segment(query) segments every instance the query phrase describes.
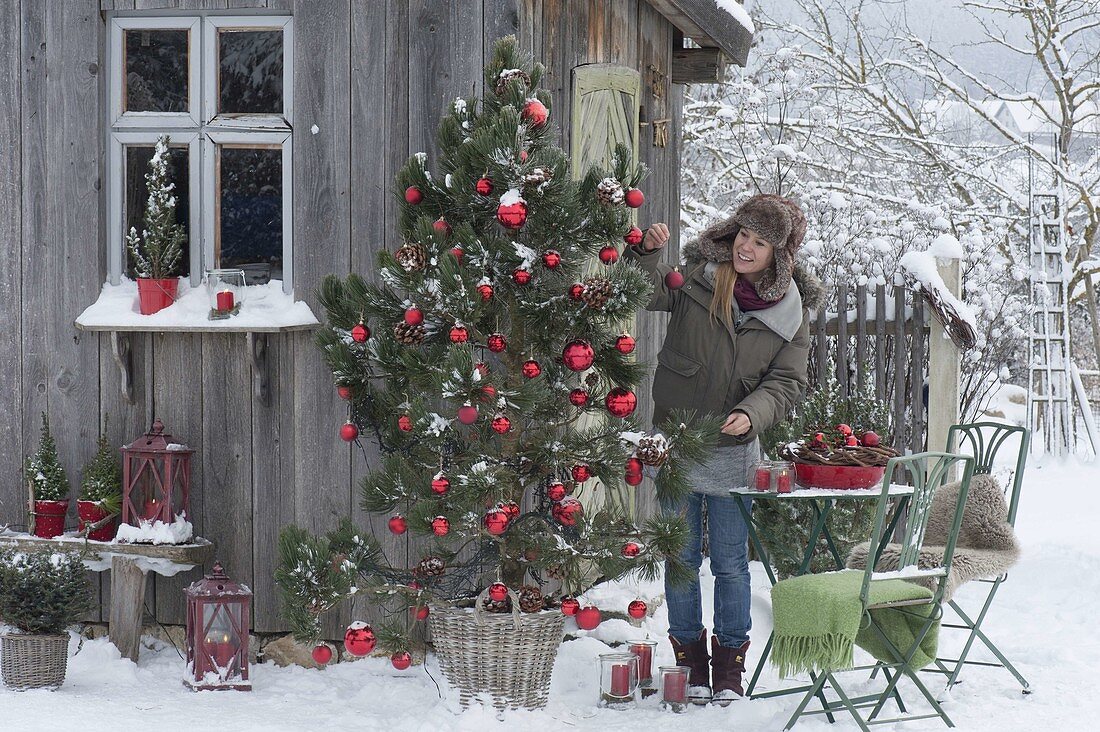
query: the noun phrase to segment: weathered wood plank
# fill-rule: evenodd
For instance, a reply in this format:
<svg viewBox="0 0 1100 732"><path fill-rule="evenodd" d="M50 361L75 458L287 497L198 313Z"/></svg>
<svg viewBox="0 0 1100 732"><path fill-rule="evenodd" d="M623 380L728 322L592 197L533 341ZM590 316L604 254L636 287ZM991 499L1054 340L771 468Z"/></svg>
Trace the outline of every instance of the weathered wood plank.
<svg viewBox="0 0 1100 732"><path fill-rule="evenodd" d="M112 590L112 602L110 610L109 637L123 656L137 663L143 619L144 602L146 593L145 574L134 560L123 556L115 556L112 560L111 578Z"/></svg>
<svg viewBox="0 0 1100 732"><path fill-rule="evenodd" d="M893 340L894 348L893 414L895 427L894 444L895 449L904 450L907 424L905 419L907 395L906 384L906 340L903 334L906 329L905 316L905 304L906 292L903 287L895 285L893 290L895 301L895 324L899 326Z"/></svg>
<svg viewBox="0 0 1100 732"><path fill-rule="evenodd" d="M867 311L867 286L862 284L856 288L856 370L856 389L861 395L864 391L866 382L866 369Z"/></svg>
<svg viewBox="0 0 1100 732"><path fill-rule="evenodd" d="M136 6L135 0L115 0L114 5L114 9L117 11L121 11L134 10Z"/></svg>
<svg viewBox="0 0 1100 732"><path fill-rule="evenodd" d="M752 34L712 0L646 0L657 8L686 34L693 38L703 46L717 45L725 51L734 62L742 66L745 64L752 41Z"/></svg>
<svg viewBox="0 0 1100 732"><path fill-rule="evenodd" d="M179 7L179 0L136 0L133 4L135 10L175 9Z"/></svg>
<svg viewBox="0 0 1100 732"><path fill-rule="evenodd" d="M523 0L483 0L483 12L484 24L482 57L486 64L491 57L493 44L497 39L509 35L516 35L519 46L522 50L530 52L531 46L529 31L527 37L522 36L520 24L521 15L525 10Z"/></svg>
<svg viewBox="0 0 1100 732"><path fill-rule="evenodd" d="M924 298L914 291L912 295L913 317L912 340L909 372L911 381L910 398L913 429L911 439L911 448L915 453L925 450L924 377L924 368L926 352L926 343L924 327Z"/></svg>
<svg viewBox="0 0 1100 732"><path fill-rule="evenodd" d="M227 5L229 9L240 8L266 8L267 4L266 0L228 0Z"/></svg>
<svg viewBox="0 0 1100 732"><path fill-rule="evenodd" d="M640 7L646 5L635 0L610 0L607 4L607 27L608 31L607 58L610 62L622 64L637 68L643 73L645 79L645 67L638 67ZM660 38L662 42L665 36L663 33Z"/></svg>
<svg viewBox="0 0 1100 732"><path fill-rule="evenodd" d="M587 21L584 28L587 32L587 46L584 56L586 62L591 63L595 62L602 63L610 61L609 52L610 32L608 22L608 0L588 0L587 15Z"/></svg>
<svg viewBox="0 0 1100 732"><path fill-rule="evenodd" d="M718 48L709 47L707 48L684 48L676 49L674 53L671 72L673 84L704 83L714 83L724 81L727 56Z"/></svg>
<svg viewBox="0 0 1100 732"><path fill-rule="evenodd" d="M392 192L397 171L406 163L409 155L413 152L409 131L410 126L409 109L409 77L407 71L410 62L409 43L409 4L404 0L387 0L386 12L385 75L384 96L385 158L382 185L384 190L385 214L386 225L380 233L380 242L390 251L394 251L401 245L398 226L400 201Z"/></svg>
<svg viewBox="0 0 1100 732"><path fill-rule="evenodd" d="M845 395L849 394L848 371L848 324L847 320L848 306L848 283L842 282L838 285L837 296L838 308L836 350L836 377L841 393Z"/></svg>
<svg viewBox="0 0 1100 732"><path fill-rule="evenodd" d="M828 364L828 349L829 341L826 334L826 312L824 307L818 311L815 327L815 332L816 344L815 348L816 358L816 384L823 384L826 380L826 376Z"/></svg>
<svg viewBox="0 0 1100 732"><path fill-rule="evenodd" d="M66 551L85 552L84 561L104 561L117 555L165 561L180 565L198 565L208 561L213 557L214 547L210 542L197 540L192 543L172 545L166 544L157 545L149 544L112 543L89 541L76 537L56 537L51 540L16 532L0 531L0 544L12 546L21 551L56 551L60 548ZM96 567L94 571L103 571L104 567Z"/></svg>
<svg viewBox="0 0 1100 732"><path fill-rule="evenodd" d="M293 13L294 7L294 0L268 0L267 6L270 11L290 14Z"/></svg>
<svg viewBox="0 0 1100 732"><path fill-rule="evenodd" d="M886 400L887 377L886 358L887 345L886 336L886 320L885 305L886 289L884 284L878 284L875 290L875 337L874 348L876 381L875 382L876 398L881 402Z"/></svg>

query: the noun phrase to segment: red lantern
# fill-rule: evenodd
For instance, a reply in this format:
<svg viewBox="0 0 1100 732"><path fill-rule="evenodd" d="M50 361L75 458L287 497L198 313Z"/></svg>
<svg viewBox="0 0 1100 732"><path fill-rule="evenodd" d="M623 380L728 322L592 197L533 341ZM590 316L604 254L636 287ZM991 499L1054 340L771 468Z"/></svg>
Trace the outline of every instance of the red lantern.
<svg viewBox="0 0 1100 732"><path fill-rule="evenodd" d="M445 236L451 234L451 226L441 217L433 223L433 229L437 232Z"/></svg>
<svg viewBox="0 0 1100 732"><path fill-rule="evenodd" d="M414 305L405 310L404 316L404 320L408 325L413 326L421 324L424 319L423 312L418 307Z"/></svg>
<svg viewBox="0 0 1100 732"><path fill-rule="evenodd" d="M586 390L579 388L574 388L569 395L569 400L574 406L581 407L585 406L588 402L589 398L589 394Z"/></svg>
<svg viewBox="0 0 1100 732"><path fill-rule="evenodd" d="M624 236L624 240L627 244L632 246L640 244L643 239L643 233L637 226L632 226Z"/></svg>
<svg viewBox="0 0 1100 732"><path fill-rule="evenodd" d="M591 476L591 471L589 466L585 464L577 464L572 467L571 474L574 480L579 483L587 481Z"/></svg>
<svg viewBox="0 0 1100 732"><path fill-rule="evenodd" d="M512 276L515 283L522 286L530 283L531 279L531 272L525 269L518 268L513 271Z"/></svg>
<svg viewBox="0 0 1100 732"><path fill-rule="evenodd" d="M615 346L617 350L625 355L633 352L636 347L636 342L633 337L626 333L622 333L616 340Z"/></svg>
<svg viewBox="0 0 1100 732"><path fill-rule="evenodd" d="M579 339L569 342L564 348L562 356L564 364L571 370L577 372L583 371L591 367L594 360L594 352L591 345L586 341Z"/></svg>
<svg viewBox="0 0 1100 732"><path fill-rule="evenodd" d="M478 412L476 408L470 404L466 404L459 408L457 415L458 419L462 424L469 425L474 423L478 416Z"/></svg>
<svg viewBox="0 0 1100 732"><path fill-rule="evenodd" d="M370 335L370 330L362 321L353 327L350 332L353 341L360 343L366 342Z"/></svg>
<svg viewBox="0 0 1100 732"><path fill-rule="evenodd" d="M172 523L177 515L189 516L191 460L194 451L164 432L164 424L157 418L148 433L121 448L123 468L122 523L139 526L142 520Z"/></svg>
<svg viewBox="0 0 1100 732"><path fill-rule="evenodd" d="M633 391L624 387L615 387L608 394L605 400L605 406L612 415L617 417L624 418L633 413L637 405L637 399Z"/></svg>
<svg viewBox="0 0 1100 732"><path fill-rule="evenodd" d="M684 277L678 268L675 268L668 272L664 278L665 286L671 290L676 290L682 287L684 283Z"/></svg>
<svg viewBox="0 0 1100 732"><path fill-rule="evenodd" d="M457 325L452 327L449 334L450 341L455 344L462 344L467 342L469 337L468 329L463 326Z"/></svg>
<svg viewBox="0 0 1100 732"><path fill-rule="evenodd" d="M598 254L600 261L607 266L613 264L619 260L619 253L616 247L612 245L602 247Z"/></svg>
<svg viewBox="0 0 1100 732"><path fill-rule="evenodd" d="M494 353L499 353L504 351L507 346L507 342L505 336L498 333L494 333L489 336L487 340L487 345L489 350Z"/></svg>
<svg viewBox="0 0 1100 732"><path fill-rule="evenodd" d="M438 516L433 519L431 524L433 532L436 536L445 536L449 531L449 520L443 516Z"/></svg>
<svg viewBox="0 0 1100 732"><path fill-rule="evenodd" d="M497 582L491 585L488 589L488 594L491 600L495 602L502 602L506 600L508 596L508 591L506 586L503 583Z"/></svg>
<svg viewBox="0 0 1100 732"><path fill-rule="evenodd" d="M374 631L370 625L361 621L355 621L348 626L344 638L345 651L350 655L360 657L365 656L372 652L376 645L377 641Z"/></svg>
<svg viewBox="0 0 1100 732"><path fill-rule="evenodd" d="M584 289L583 285L579 283L575 283L570 287L569 294L572 300L580 300L582 297Z"/></svg>
<svg viewBox="0 0 1100 732"><path fill-rule="evenodd" d="M537 361L533 359L528 359L522 366L522 373L526 378L531 379L538 377L541 373L541 367Z"/></svg>
<svg viewBox="0 0 1100 732"><path fill-rule="evenodd" d="M634 188L626 190L625 197L625 202L627 206L634 208L638 208L644 204L645 198L643 193L640 189Z"/></svg>
<svg viewBox="0 0 1100 732"><path fill-rule="evenodd" d="M515 230L523 227L526 221L527 215L527 206L524 201L520 200L509 204L501 203L498 207L496 216L500 224L507 228Z"/></svg>
<svg viewBox="0 0 1100 732"><path fill-rule="evenodd" d="M487 301L491 299L494 293L492 285L484 283L477 286L477 291L483 301Z"/></svg>
<svg viewBox="0 0 1100 732"><path fill-rule="evenodd" d="M575 617L578 627L584 630L593 630L598 627L602 620L601 614L598 608L594 606L587 606L576 613Z"/></svg>
<svg viewBox="0 0 1100 732"><path fill-rule="evenodd" d="M431 490L438 495L443 495L447 493L451 483L441 471L433 479L431 483Z"/></svg>
<svg viewBox="0 0 1100 732"><path fill-rule="evenodd" d="M401 431L408 432L413 431L413 423L411 418L408 414L403 414L398 419L398 426Z"/></svg>
<svg viewBox="0 0 1100 732"><path fill-rule="evenodd" d="M340 433L341 439L347 442L351 442L358 438L359 432L358 428L353 422L347 422L341 426Z"/></svg>
<svg viewBox="0 0 1100 732"><path fill-rule="evenodd" d="M407 521L402 515L393 515L388 522L388 527L391 532L396 535L401 535L407 532Z"/></svg>
<svg viewBox="0 0 1100 732"><path fill-rule="evenodd" d="M511 429L511 425L510 421L506 416L498 414L491 422L491 426L494 431L499 434L503 434L507 432Z"/></svg>
<svg viewBox="0 0 1100 732"><path fill-rule="evenodd" d="M193 583L184 591L187 599L187 677L184 682L193 690L218 689L251 690L248 661L250 604L252 593L247 587L231 581L225 573L220 562L215 562L212 573Z"/></svg>
<svg viewBox="0 0 1100 732"><path fill-rule="evenodd" d="M622 557L633 558L638 556L641 550L640 545L635 542L631 541L624 544L621 550Z"/></svg>
<svg viewBox="0 0 1100 732"><path fill-rule="evenodd" d="M423 199L423 193L415 186L409 186L405 191L405 199L407 203L414 205L421 203Z"/></svg>
<svg viewBox="0 0 1100 732"><path fill-rule="evenodd" d="M536 99L527 99L522 109L521 116L526 121L533 127L539 127L544 126L548 118L549 112L543 103Z"/></svg>
<svg viewBox="0 0 1100 732"><path fill-rule="evenodd" d="M491 535L498 536L505 532L509 523L509 518L507 512L498 509L498 510L491 511L484 516L483 522L486 529Z"/></svg>
<svg viewBox="0 0 1100 732"><path fill-rule="evenodd" d="M543 264L549 269L556 269L560 264L562 259L560 253L555 250L549 250L542 255Z"/></svg>
<svg viewBox="0 0 1100 732"><path fill-rule="evenodd" d="M554 482L549 485L547 489L547 496L551 501L558 502L564 499L567 494L567 492L564 484L560 482Z"/></svg>
<svg viewBox="0 0 1100 732"><path fill-rule="evenodd" d="M628 604L628 614L631 618L638 619L644 618L647 613L647 606L645 602L641 600L634 600Z"/></svg>
<svg viewBox="0 0 1100 732"><path fill-rule="evenodd" d="M493 190L493 185L491 179L486 176L478 180L475 185L475 189L477 193L483 196L487 196L491 194Z"/></svg>
<svg viewBox="0 0 1100 732"><path fill-rule="evenodd" d="M579 609L579 602L574 598L570 597L562 598L561 605L561 610L564 616L575 616Z"/></svg>

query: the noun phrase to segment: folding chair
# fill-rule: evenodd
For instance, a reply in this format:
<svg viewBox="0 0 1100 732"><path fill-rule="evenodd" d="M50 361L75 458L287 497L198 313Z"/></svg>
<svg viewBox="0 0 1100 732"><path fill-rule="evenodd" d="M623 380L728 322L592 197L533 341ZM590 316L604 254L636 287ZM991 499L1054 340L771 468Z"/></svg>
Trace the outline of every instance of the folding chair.
<svg viewBox="0 0 1100 732"><path fill-rule="evenodd" d="M861 730L869 731L869 725L938 717L950 727L955 725L913 668L918 653L928 656L920 645L941 619L943 599L974 465L974 458L947 453L927 452L891 459L887 465L870 546L881 546L886 524L890 480L899 468L908 473L914 487L896 571L879 573L869 561L867 568L790 578L777 584L773 591L790 582L788 599L796 598L800 589L811 583L822 602L814 608L819 615L832 605L858 608L859 633L856 641L878 659L877 663L864 666L837 665L831 668L816 664L812 683L784 728L790 730L803 714L827 714L848 710ZM941 566L921 569L917 565L935 490L949 480L952 467L958 463L964 467L958 499ZM837 679L838 671L882 669L886 683L880 693L861 696L849 695ZM902 677L909 679L931 706L935 713L908 714L897 688ZM911 632L912 641L899 648L883 625L887 618L882 612L903 618ZM878 718L888 700L894 699L903 715L888 719ZM840 699L830 702L824 694L827 685ZM780 627L783 608L776 602L776 627ZM821 702L822 709L806 710L815 697ZM872 708L865 718L859 710Z"/></svg>
<svg viewBox="0 0 1100 732"><path fill-rule="evenodd" d="M948 429L947 446L948 452L971 451L975 461L974 474L992 474L995 455L1010 437L1019 434L1020 444L1011 480L1005 486L1008 508L1007 523L1014 526L1024 474L1024 467L1029 450L1030 432L1027 428L986 422L953 425ZM1005 573L995 578L978 579L974 581L989 585L988 593L977 615L972 619L953 598L947 603L962 623L943 623L941 627L969 630L969 635L958 658L936 658L935 668L926 668L926 672L941 673L947 676L946 691L959 681L959 676L965 665L1005 668L1021 683L1023 693L1028 694L1032 691L1028 682L980 628L998 590L1009 574ZM1000 663L967 660L976 639L981 641Z"/></svg>

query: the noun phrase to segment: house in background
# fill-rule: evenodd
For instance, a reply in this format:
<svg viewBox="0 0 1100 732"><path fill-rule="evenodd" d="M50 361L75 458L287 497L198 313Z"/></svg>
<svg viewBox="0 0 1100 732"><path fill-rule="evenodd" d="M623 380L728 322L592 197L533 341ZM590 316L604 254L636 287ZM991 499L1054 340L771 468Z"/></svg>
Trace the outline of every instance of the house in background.
<svg viewBox="0 0 1100 732"><path fill-rule="evenodd" d="M603 161L616 142L626 142L651 169L640 221L677 223L682 83L715 81L726 63L744 64L752 35L729 0L244 0L25 0L0 18L0 246L6 265L0 273L5 368L0 371L0 523L23 524L27 495L19 477L23 457L37 444L40 412L48 411L65 468L75 485L106 414L113 443L127 443L147 430L155 417L195 450L191 519L234 578L254 588L254 631L282 631L274 579L279 529L292 522L322 533L350 513L361 526L372 525L394 553L405 552L378 520L361 514L356 486L368 462L336 437L345 410L309 331L216 332L200 321L173 328L79 330L73 320L128 271L122 232L140 222L145 172L155 138L170 134L180 218L189 230L184 275L196 286L207 268L246 265L256 278L282 279L284 291L320 313L315 291L325 274L356 272L372 277L377 249L399 247L392 176L414 151L433 152L435 127L451 99L481 94L483 65L496 38L512 33L545 67L563 147L583 166ZM195 571L151 582L147 605L160 623L183 624L186 610L181 589L198 575ZM638 319L639 358L652 361L663 332L663 319L647 312ZM108 617L109 583L97 580L100 618Z"/></svg>

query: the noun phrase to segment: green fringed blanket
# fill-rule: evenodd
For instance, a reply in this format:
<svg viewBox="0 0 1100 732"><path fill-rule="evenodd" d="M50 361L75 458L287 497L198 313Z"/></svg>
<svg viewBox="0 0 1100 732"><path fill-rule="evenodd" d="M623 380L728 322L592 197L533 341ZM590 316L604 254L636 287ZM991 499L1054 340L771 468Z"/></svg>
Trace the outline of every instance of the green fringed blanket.
<svg viewBox="0 0 1100 732"><path fill-rule="evenodd" d="M783 677L802 672L845 669L853 666L853 650L856 643L881 661L893 662L894 658L872 628L862 623L860 591L864 574L863 570L844 570L836 572L804 575L783 580L772 588L774 627L774 642L771 660ZM896 609L871 610L872 617L893 644L904 653L909 649L934 607L929 603ZM928 588L900 579L874 581L870 587L870 604L932 598L933 594ZM939 625L938 619L923 639L909 666L915 670L930 664L936 656Z"/></svg>

